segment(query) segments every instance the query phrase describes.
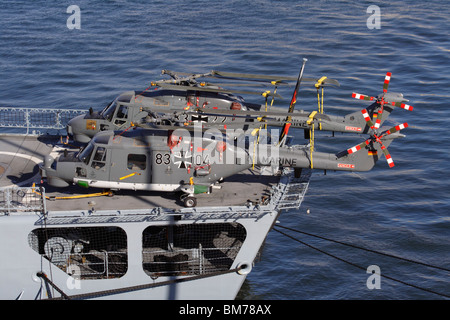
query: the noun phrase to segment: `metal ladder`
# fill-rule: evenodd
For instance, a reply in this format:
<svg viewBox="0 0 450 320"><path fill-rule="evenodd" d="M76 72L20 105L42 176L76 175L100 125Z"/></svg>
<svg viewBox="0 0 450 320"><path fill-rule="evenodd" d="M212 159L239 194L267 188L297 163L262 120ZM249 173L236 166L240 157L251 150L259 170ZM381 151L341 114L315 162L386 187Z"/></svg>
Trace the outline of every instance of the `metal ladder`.
<svg viewBox="0 0 450 320"><path fill-rule="evenodd" d="M307 169L303 169L301 176L298 178L295 177L292 169L286 168L285 167L282 178L276 192L278 197L278 199L274 201L275 208L279 210L286 209L297 209L300 207L309 186L309 182L311 175L311 170Z"/></svg>

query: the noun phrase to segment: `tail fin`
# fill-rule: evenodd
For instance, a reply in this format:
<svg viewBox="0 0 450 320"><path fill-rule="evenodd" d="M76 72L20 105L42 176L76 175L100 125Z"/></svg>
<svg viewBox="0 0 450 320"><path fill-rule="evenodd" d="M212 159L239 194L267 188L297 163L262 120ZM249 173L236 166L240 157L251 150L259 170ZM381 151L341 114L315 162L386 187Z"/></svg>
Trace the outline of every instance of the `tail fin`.
<svg viewBox="0 0 450 320"><path fill-rule="evenodd" d="M358 171L370 171L383 154L390 168L394 166L394 162L390 154L387 149L394 139L405 136L397 132L409 126L406 122L388 130L379 135L373 134L371 137L360 144L336 154L336 158L338 159L338 166L344 169L346 165Z"/></svg>
<svg viewBox="0 0 450 320"><path fill-rule="evenodd" d="M373 129L378 118L379 119L378 123L381 125L387 120L393 110L393 108L386 106L380 111L381 105L376 102L366 108L346 115L344 118L344 123L352 124L353 127L358 128L362 128L361 133L367 134Z"/></svg>
<svg viewBox="0 0 450 320"><path fill-rule="evenodd" d="M258 148L258 156L257 163L260 165L267 165L275 163L278 165L299 168L307 168L323 170L346 171L367 171L371 170L384 153L384 155L390 167L394 166L393 161L387 149L395 138L405 137L397 131L407 127L406 123L390 129L379 135L374 134L362 143L356 146L335 154L312 151L308 148L282 148L270 146L262 151Z"/></svg>

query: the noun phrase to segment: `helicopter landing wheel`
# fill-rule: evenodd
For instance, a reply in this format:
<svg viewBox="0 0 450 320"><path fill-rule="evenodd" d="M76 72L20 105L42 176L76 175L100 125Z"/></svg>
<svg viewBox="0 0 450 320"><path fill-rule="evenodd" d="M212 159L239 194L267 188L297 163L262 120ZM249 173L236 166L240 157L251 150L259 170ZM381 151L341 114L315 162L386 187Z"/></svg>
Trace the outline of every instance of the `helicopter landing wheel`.
<svg viewBox="0 0 450 320"><path fill-rule="evenodd" d="M195 207L197 203L197 202L196 198L191 196L188 196L183 199L183 200L185 207Z"/></svg>

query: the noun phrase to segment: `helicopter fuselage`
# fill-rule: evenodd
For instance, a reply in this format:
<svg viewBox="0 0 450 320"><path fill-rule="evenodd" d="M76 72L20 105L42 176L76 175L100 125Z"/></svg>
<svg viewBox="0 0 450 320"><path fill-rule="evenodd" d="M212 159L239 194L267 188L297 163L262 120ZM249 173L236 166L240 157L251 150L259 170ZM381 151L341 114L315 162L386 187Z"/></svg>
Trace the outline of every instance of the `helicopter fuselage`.
<svg viewBox="0 0 450 320"><path fill-rule="evenodd" d="M55 158L49 155L40 166L41 177L46 179L48 184L55 187L67 187L74 184L81 186L116 190L181 191L190 195L197 193L209 193L214 184L223 180L255 165L277 168L281 167L306 168L341 171L368 171L374 166L383 150L376 144L367 142L367 151L358 153L345 152L341 155L314 151L307 147L298 148L273 145L270 140L260 141L260 137L244 134L238 138L230 141L227 135L218 130L192 131L184 129L168 130L155 129L151 130L133 127L130 131L108 131L99 133L85 146L80 151L74 152L67 151ZM386 148L397 135L389 134L383 143Z"/></svg>
<svg viewBox="0 0 450 320"><path fill-rule="evenodd" d="M66 128L69 135L73 136L74 140L83 143L89 142L95 134L102 131L114 130L126 130L134 123L143 122L147 117L147 121L156 123L169 124L176 122L181 123L196 121L200 122L205 121L204 117L190 114L177 115L176 112L193 110L195 108L218 110L247 110L242 98L229 94L195 91L193 87L193 91L182 91L162 89L154 90L138 94L133 91L126 92L121 94L101 111L97 112L91 109L87 114L76 117L70 120ZM223 117L217 116L208 118L210 122L224 122L230 119ZM232 121L243 121L240 117Z"/></svg>
<svg viewBox="0 0 450 320"><path fill-rule="evenodd" d="M65 187L75 184L84 187L156 191L179 191L184 186L194 185L208 186L224 178L237 173L251 166L247 159L248 152L241 149L236 149L224 141L217 141L211 138L203 137L194 144L192 140L176 135L170 131L164 130L147 130L134 128L126 133L110 131L97 134L84 148L77 152L66 152L55 159L47 155L41 168L41 174L49 184L55 187ZM213 164L222 160L225 154L232 153L242 153L239 157L244 160L240 164L223 162L212 170Z"/></svg>

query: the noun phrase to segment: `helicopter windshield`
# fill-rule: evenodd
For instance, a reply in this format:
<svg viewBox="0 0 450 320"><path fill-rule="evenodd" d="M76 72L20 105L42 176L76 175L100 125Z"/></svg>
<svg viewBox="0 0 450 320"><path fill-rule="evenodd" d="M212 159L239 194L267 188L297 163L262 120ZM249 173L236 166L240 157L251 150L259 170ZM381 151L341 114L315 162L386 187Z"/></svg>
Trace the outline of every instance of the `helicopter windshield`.
<svg viewBox="0 0 450 320"><path fill-rule="evenodd" d="M111 120L113 115L116 108L116 105L117 99L116 99L110 103L105 109L100 112L102 113L100 113L103 118L107 120Z"/></svg>
<svg viewBox="0 0 450 320"><path fill-rule="evenodd" d="M89 143L85 148L81 150L77 157L78 159L86 164L88 164L90 160L91 155L94 148L94 145L91 143Z"/></svg>

